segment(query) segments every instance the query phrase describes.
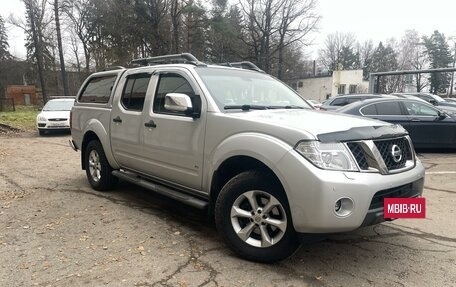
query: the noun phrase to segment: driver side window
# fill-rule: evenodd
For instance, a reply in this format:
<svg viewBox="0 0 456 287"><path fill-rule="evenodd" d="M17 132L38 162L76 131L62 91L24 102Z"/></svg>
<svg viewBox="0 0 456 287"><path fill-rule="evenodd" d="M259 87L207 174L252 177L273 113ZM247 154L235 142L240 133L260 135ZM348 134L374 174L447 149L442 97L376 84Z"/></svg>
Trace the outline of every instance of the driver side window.
<svg viewBox="0 0 456 287"><path fill-rule="evenodd" d="M435 109L424 104L413 102L404 102L405 105L407 110L410 115L425 116L433 116L435 117L439 115L439 112Z"/></svg>
<svg viewBox="0 0 456 287"><path fill-rule="evenodd" d="M159 75L159 80L155 96L153 105L153 109L154 113L168 114L186 116L185 112L180 112L170 111L165 108L165 98L166 94L171 93L182 93L187 95L191 98L193 103L195 103L195 93L189 82L185 78L178 74L174 73L167 73Z"/></svg>

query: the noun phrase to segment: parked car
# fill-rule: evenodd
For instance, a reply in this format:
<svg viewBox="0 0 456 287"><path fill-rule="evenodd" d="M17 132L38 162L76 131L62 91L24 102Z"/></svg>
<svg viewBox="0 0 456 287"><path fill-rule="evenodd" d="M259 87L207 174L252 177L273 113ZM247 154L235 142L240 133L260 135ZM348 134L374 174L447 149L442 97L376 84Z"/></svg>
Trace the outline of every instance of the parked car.
<svg viewBox="0 0 456 287"><path fill-rule="evenodd" d="M70 112L74 104L75 100L73 99L56 99L48 101L37 116L36 121L36 126L38 130L40 135L44 135L48 131L66 130L70 131Z"/></svg>
<svg viewBox="0 0 456 287"><path fill-rule="evenodd" d="M379 98L383 97L383 95L377 94L356 94L352 95L338 96L330 98L321 105L320 109L322 110L329 111L333 111L340 108L341 107L358 101L375 98Z"/></svg>
<svg viewBox="0 0 456 287"><path fill-rule="evenodd" d="M416 100L424 102L428 102L416 96L408 94L400 93L393 93L389 95L395 96L400 98L404 98Z"/></svg>
<svg viewBox="0 0 456 287"><path fill-rule="evenodd" d="M362 116L402 125L409 133L415 148L456 148L456 115L450 115L434 106L429 103L408 99L387 99L373 99L353 104L338 110L341 113Z"/></svg>
<svg viewBox="0 0 456 287"><path fill-rule="evenodd" d="M141 186L207 212L214 217L218 231L231 249L244 258L262 262L271 262L287 258L299 247L299 239L307 239L309 234L321 234L348 231L383 222L383 197L414 197L422 195L424 180L424 168L414 151L406 131L397 125L334 113L324 113L317 111L292 89L251 64L238 65L246 69L204 64L189 53L135 60L134 63L150 66L93 73L83 84L72 112L72 148L81 151L81 163L90 184L95 190L108 190L114 186L118 178ZM395 148L395 161L385 164L391 157L391 148Z"/></svg>
<svg viewBox="0 0 456 287"><path fill-rule="evenodd" d="M449 102L445 100L441 97L440 96L429 93L407 93L408 95L412 95L422 99L436 106L441 107L445 107L447 106L456 108L456 103Z"/></svg>

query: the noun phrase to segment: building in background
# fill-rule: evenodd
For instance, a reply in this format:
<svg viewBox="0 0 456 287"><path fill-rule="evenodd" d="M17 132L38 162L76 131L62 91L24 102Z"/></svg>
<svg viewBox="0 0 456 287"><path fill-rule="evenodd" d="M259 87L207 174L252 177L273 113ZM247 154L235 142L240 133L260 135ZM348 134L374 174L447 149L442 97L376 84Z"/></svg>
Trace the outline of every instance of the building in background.
<svg viewBox="0 0 456 287"><path fill-rule="evenodd" d="M23 105L27 106L32 105L36 105L39 103L38 100L35 86L33 85L8 85L6 89L6 99L13 99L14 103L15 106L19 105Z"/></svg>
<svg viewBox="0 0 456 287"><path fill-rule="evenodd" d="M360 70L342 70L334 71L331 73L312 76L308 78L299 79L291 83L291 85L303 98L316 100L321 102L332 96L343 94L348 94L367 93L369 84L369 82L363 78L363 70L359 69Z"/></svg>

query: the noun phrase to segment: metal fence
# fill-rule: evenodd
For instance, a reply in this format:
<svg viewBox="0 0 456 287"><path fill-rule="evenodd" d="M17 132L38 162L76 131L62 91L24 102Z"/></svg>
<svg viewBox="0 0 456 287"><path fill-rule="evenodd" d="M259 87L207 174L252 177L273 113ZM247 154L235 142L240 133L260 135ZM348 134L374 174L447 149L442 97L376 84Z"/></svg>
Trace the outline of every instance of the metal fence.
<svg viewBox="0 0 456 287"><path fill-rule="evenodd" d="M13 111L15 111L15 106L14 99L12 98L0 98L0 112Z"/></svg>

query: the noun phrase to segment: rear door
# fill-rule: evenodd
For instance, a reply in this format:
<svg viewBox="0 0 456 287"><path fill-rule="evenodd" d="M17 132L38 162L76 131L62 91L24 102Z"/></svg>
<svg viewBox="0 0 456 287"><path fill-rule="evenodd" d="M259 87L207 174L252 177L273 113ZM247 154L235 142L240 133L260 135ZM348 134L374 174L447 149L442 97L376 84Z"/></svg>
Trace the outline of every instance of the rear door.
<svg viewBox="0 0 456 287"><path fill-rule="evenodd" d="M146 96L153 91L149 91L149 83L153 72L140 72L132 70L127 72L120 81L114 98L111 115L111 140L112 150L117 161L121 167L135 170L139 170L142 166L143 156L142 142L143 136L143 127L144 117L143 113Z"/></svg>

